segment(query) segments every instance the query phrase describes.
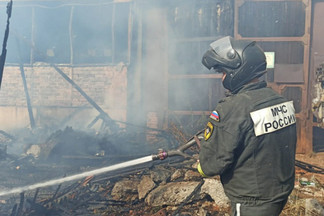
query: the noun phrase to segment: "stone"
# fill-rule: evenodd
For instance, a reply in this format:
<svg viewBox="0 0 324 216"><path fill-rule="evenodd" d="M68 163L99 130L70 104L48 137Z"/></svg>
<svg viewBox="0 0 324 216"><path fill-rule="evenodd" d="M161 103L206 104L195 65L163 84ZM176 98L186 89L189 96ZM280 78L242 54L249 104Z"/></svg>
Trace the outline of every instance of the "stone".
<svg viewBox="0 0 324 216"><path fill-rule="evenodd" d="M199 172L197 171L189 170L185 173L184 180L187 181L198 181L202 179L202 178Z"/></svg>
<svg viewBox="0 0 324 216"><path fill-rule="evenodd" d="M153 181L158 183L163 182L168 182L166 181L170 178L171 174L171 171L167 169L162 167L157 167L159 168L155 168L157 169L151 172L151 177Z"/></svg>
<svg viewBox="0 0 324 216"><path fill-rule="evenodd" d="M138 196L140 196L137 198L142 199L146 197L146 196L156 185L152 179L148 176L144 175L146 176L143 176L137 188L138 192Z"/></svg>
<svg viewBox="0 0 324 216"><path fill-rule="evenodd" d="M202 194L205 193L207 194L214 200L215 204L222 208L228 208L230 205L230 201L226 195L225 195L223 187L220 181L216 179L212 178L206 178L204 183L202 186L201 191Z"/></svg>
<svg viewBox="0 0 324 216"><path fill-rule="evenodd" d="M149 193L145 200L145 201L148 205L155 206L162 206L164 205L173 206L181 204L193 191L197 186L200 182L172 182L158 187Z"/></svg>
<svg viewBox="0 0 324 216"><path fill-rule="evenodd" d="M181 169L177 169L171 176L171 177L170 181L174 181L182 177L183 177L184 173L185 172Z"/></svg>
<svg viewBox="0 0 324 216"><path fill-rule="evenodd" d="M139 182L138 180L133 179L131 180L127 179L123 179L123 180L116 183L115 184L112 190L111 195L112 196L114 200L119 200L128 201L134 199L135 194L137 197L137 189Z"/></svg>

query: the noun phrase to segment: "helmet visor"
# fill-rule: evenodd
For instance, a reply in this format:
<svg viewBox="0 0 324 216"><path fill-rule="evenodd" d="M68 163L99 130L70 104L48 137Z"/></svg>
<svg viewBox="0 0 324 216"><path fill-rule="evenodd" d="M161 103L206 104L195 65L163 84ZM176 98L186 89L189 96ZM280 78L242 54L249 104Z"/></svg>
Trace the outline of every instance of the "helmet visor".
<svg viewBox="0 0 324 216"><path fill-rule="evenodd" d="M222 68L233 69L237 69L241 64L241 57L233 47L231 42L231 38L232 37L228 36L219 39L210 44L211 49L207 50L202 59L202 61L203 65L207 67L208 69L221 67Z"/></svg>
<svg viewBox="0 0 324 216"><path fill-rule="evenodd" d="M233 53L233 50L235 54L235 52L230 41L230 37L228 36L215 41L214 42L210 44L210 46L215 52L220 57L227 60L230 60L228 55L230 55L227 53Z"/></svg>

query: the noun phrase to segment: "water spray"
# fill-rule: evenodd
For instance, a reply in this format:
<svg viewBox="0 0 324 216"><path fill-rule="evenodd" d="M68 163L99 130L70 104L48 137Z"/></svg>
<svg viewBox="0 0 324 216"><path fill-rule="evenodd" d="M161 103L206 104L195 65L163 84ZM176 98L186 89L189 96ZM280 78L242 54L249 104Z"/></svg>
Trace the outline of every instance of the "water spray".
<svg viewBox="0 0 324 216"><path fill-rule="evenodd" d="M185 144L180 146L179 148L175 150L165 151L161 149L158 154L143 157L125 162L93 170L69 176L51 180L26 186L18 187L3 191L0 191L0 197L3 196L17 193L21 193L25 191L32 190L39 188L51 186L59 184L70 181L81 179L90 176L92 176L120 169L137 165L156 160L163 160L168 157L177 156L181 156L185 158L190 158L191 156L183 152L196 143L200 147L199 141L203 138L200 134L195 136L191 139Z"/></svg>
<svg viewBox="0 0 324 216"><path fill-rule="evenodd" d="M30 185L26 186L18 187L8 190L4 191L0 191L0 196L3 196L16 193L20 193L26 191L44 187L51 186L55 185L74 180L76 180L89 176L96 175L124 168L141 164L146 162L153 161L152 156L146 156L144 157L117 164L85 172L78 174L73 175L47 181Z"/></svg>

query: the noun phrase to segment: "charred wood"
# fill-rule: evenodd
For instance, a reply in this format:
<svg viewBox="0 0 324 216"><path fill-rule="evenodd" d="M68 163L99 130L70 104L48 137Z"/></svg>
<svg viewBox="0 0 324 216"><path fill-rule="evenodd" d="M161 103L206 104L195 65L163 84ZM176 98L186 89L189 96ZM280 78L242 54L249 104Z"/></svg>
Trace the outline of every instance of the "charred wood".
<svg viewBox="0 0 324 216"><path fill-rule="evenodd" d="M10 139L13 141L17 139L16 138L8 133L2 130L0 130L0 134L1 134Z"/></svg>
<svg viewBox="0 0 324 216"><path fill-rule="evenodd" d="M202 179L200 182L189 196L181 203L177 209L172 215L173 216L175 216L179 214L184 205L188 204L188 202L193 198L191 197L195 196L202 186L204 182Z"/></svg>
<svg viewBox="0 0 324 216"><path fill-rule="evenodd" d="M100 114L100 118L105 122L105 125L109 127L109 129L113 132L117 132L119 129L118 125L114 122L111 118L95 101L90 97L71 79L59 68L56 65L52 64L50 65L68 82L87 100Z"/></svg>
<svg viewBox="0 0 324 216"><path fill-rule="evenodd" d="M17 208L18 204L15 204L12 209L12 211L10 216L15 216L17 212Z"/></svg>
<svg viewBox="0 0 324 216"><path fill-rule="evenodd" d="M16 216L20 216L22 213L23 208L24 204L24 198L25 200L24 193L20 193L20 203L17 210Z"/></svg>
<svg viewBox="0 0 324 216"><path fill-rule="evenodd" d="M40 189L38 187L35 192L34 197L32 201L34 204L36 202L37 196L39 192Z"/></svg>
<svg viewBox="0 0 324 216"><path fill-rule="evenodd" d="M60 211L53 209L49 209L44 206L40 204L36 203L29 199L27 199L26 202L29 203L30 206L28 210L25 211L24 215L32 216L43 215L52 216L56 215L60 215L61 211Z"/></svg>

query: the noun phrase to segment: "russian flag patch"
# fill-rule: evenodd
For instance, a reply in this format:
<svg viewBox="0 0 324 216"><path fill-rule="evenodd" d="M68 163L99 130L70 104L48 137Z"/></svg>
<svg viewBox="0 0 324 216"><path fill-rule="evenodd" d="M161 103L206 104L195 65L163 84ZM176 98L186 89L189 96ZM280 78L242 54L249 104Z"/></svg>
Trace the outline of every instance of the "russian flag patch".
<svg viewBox="0 0 324 216"><path fill-rule="evenodd" d="M220 120L218 112L215 110L211 113L210 118L218 122Z"/></svg>

